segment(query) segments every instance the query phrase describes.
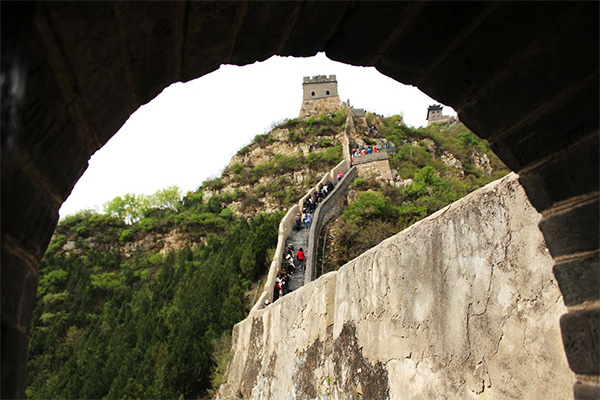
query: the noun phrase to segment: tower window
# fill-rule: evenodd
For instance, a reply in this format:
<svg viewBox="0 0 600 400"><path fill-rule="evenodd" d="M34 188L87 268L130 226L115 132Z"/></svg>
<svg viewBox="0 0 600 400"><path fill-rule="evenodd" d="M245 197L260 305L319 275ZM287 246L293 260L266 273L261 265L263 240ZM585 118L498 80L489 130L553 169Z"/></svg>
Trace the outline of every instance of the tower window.
<svg viewBox="0 0 600 400"><path fill-rule="evenodd" d="M330 93L330 92L328 89L326 92L326 95L329 95Z"/></svg>
<svg viewBox="0 0 600 400"><path fill-rule="evenodd" d="M315 96L315 92L313 90L311 93L311 96Z"/></svg>

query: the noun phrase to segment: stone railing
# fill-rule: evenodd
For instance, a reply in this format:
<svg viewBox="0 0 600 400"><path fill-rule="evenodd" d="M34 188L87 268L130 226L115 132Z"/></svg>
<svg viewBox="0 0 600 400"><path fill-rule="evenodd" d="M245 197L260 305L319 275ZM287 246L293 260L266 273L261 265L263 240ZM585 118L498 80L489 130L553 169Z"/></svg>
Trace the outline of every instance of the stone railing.
<svg viewBox="0 0 600 400"><path fill-rule="evenodd" d="M389 159L388 153L385 151L378 151L377 153L373 153L360 156L353 159L353 165L357 165L371 162L384 160Z"/></svg>
<svg viewBox="0 0 600 400"><path fill-rule="evenodd" d="M316 264L317 258L319 237L322 229L330 220L340 215L343 210L345 197L347 188L354 180L358 173L357 168L352 167L337 184L333 191L325 198L315 211L309 233L309 239L306 257L305 280L305 284L315 279L317 270Z"/></svg>
<svg viewBox="0 0 600 400"><path fill-rule="evenodd" d="M353 109L349 106L347 117L345 123L345 129L343 134L342 141L343 156L346 161L350 164L351 159L349 138L351 134L355 131L355 127L354 120L352 114Z"/></svg>
<svg viewBox="0 0 600 400"><path fill-rule="evenodd" d="M323 178L302 197L299 202L290 208L279 224L278 235L278 240L276 250L271 263L264 289L261 295L250 311L252 313L262 308L265 300L273 298L273 292L276 278L281 267L281 263L285 250L285 241L292 231L294 226L296 214L301 211L305 200L314 193L315 190L318 190L320 184L325 184L330 180L335 183L337 173L341 171L348 176L349 163L345 160L343 160L323 176ZM317 221L317 213L315 212L312 222L313 226ZM336 192L337 186L332 193ZM312 227L310 232L312 233Z"/></svg>

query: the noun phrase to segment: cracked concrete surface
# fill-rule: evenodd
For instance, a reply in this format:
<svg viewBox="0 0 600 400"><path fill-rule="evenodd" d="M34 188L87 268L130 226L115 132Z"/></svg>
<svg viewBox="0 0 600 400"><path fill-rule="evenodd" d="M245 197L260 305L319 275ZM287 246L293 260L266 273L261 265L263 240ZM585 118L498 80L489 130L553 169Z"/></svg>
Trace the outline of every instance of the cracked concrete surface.
<svg viewBox="0 0 600 400"><path fill-rule="evenodd" d="M312 399L321 398L410 399L429 398L556 399L571 398L574 376L568 367L562 346L558 318L566 310L552 272L552 263L537 225L540 217L530 205L515 175L512 174L477 191L389 239L353 260L337 272L325 275L238 324L234 329L233 360L229 368L227 384L221 388L221 398L233 398L241 393L243 398Z"/></svg>

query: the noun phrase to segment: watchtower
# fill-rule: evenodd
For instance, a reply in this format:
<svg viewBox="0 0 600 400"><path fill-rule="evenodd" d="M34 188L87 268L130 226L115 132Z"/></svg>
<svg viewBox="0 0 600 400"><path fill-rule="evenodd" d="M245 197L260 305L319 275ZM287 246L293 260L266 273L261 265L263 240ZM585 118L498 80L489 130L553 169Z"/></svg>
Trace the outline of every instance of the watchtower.
<svg viewBox="0 0 600 400"><path fill-rule="evenodd" d="M303 100L311 100L329 97L337 97L338 93L336 75L330 75L328 76L322 75L311 77L303 77Z"/></svg>
<svg viewBox="0 0 600 400"><path fill-rule="evenodd" d="M451 122L451 116L444 116L442 112L443 106L439 104L435 104L428 107L427 118L427 122L428 120L427 127L434 123L446 123Z"/></svg>
<svg viewBox="0 0 600 400"><path fill-rule="evenodd" d="M300 112L300 117L307 117L311 115L337 111L342 106L338 94L336 75L319 75L311 77L304 77L302 86L303 90L303 100Z"/></svg>

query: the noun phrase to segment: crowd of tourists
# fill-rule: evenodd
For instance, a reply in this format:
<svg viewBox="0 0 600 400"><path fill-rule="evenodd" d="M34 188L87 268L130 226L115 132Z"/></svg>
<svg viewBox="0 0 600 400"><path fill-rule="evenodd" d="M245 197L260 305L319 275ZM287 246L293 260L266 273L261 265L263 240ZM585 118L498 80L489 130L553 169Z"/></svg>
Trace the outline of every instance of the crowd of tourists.
<svg viewBox="0 0 600 400"><path fill-rule="evenodd" d="M302 274L305 272L305 267L306 255L302 247L295 251L294 245L290 243L286 246L283 263L275 281L273 297L273 301L275 301L289 292L289 283L292 276L298 272ZM334 189L334 184L328 180L325 184L321 183L313 193L305 199L302 212L297 213L295 217L293 229L297 231L304 229L310 229L314 213L319 205ZM340 170L336 176L337 181L340 181L344 175ZM265 307L270 304L269 300L265 300Z"/></svg>
<svg viewBox="0 0 600 400"><path fill-rule="evenodd" d="M358 157L370 154L378 153L379 149L377 146L369 146L365 148L364 147L358 148L353 148L351 154L352 157Z"/></svg>
<svg viewBox="0 0 600 400"><path fill-rule="evenodd" d="M289 293L289 283L291 276L298 272L304 273L305 265L305 259L306 257L303 248L299 248L296 253L294 247L290 242L286 247L284 258L284 262L281 269L277 275L274 288L273 301L286 294Z"/></svg>
<svg viewBox="0 0 600 400"><path fill-rule="evenodd" d="M387 151L389 147L388 143L384 143L381 147L377 146L357 147L352 147L350 154L351 156L351 166L353 163L355 158L368 155L377 153L382 150Z"/></svg>

